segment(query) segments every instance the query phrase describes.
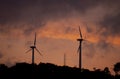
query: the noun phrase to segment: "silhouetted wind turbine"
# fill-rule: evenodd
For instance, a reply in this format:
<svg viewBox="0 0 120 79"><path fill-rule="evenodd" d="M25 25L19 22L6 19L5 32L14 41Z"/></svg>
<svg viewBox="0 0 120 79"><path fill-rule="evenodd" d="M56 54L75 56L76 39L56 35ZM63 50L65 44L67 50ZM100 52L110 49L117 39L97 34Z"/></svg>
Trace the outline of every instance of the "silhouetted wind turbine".
<svg viewBox="0 0 120 79"><path fill-rule="evenodd" d="M81 71L82 65L82 54L81 56L82 52L82 41L85 39L83 39L80 26L79 27L80 38L76 40L79 41L78 54L79 52L79 67Z"/></svg>
<svg viewBox="0 0 120 79"><path fill-rule="evenodd" d="M38 49L36 47L36 32L35 34L34 45L29 47L32 49L29 49L26 53L32 50L32 64L34 64L34 50L36 50L42 57L42 55Z"/></svg>

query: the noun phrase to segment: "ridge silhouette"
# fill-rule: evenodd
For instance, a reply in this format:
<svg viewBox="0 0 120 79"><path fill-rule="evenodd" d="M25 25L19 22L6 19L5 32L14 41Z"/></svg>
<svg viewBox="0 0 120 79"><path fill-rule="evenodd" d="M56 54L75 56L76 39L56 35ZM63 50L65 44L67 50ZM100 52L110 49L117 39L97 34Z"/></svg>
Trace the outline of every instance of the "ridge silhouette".
<svg viewBox="0 0 120 79"><path fill-rule="evenodd" d="M111 74L108 67L105 67L104 70L98 69L94 69L94 71L91 71L87 69L82 69L82 70L78 68L74 67L64 66L60 66L50 63L41 63L37 65L38 64L30 64L23 62L25 63L15 63L17 64L11 67L8 67L4 64L0 64L0 79L120 79L120 75L118 74L114 76ZM114 66L114 69L116 69L116 63ZM120 67L117 66L117 68L120 68ZM120 71L120 70L116 70L119 71Z"/></svg>

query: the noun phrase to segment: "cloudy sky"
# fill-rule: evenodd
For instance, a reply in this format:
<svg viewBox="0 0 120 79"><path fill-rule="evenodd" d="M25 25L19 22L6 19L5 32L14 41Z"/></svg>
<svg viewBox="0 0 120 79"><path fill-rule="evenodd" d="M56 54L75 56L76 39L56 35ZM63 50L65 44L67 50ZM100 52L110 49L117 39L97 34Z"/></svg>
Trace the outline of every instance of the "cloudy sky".
<svg viewBox="0 0 120 79"><path fill-rule="evenodd" d="M78 67L78 55L77 51L79 44L76 39L79 38L79 32L78 27L81 26L82 34L83 34L83 38L87 40L83 42L82 61L82 67L90 69L93 69L93 67L100 68L108 67L112 69L115 63L120 61L120 27L120 4L119 6L120 0L0 0L0 55L0 63L4 63L9 66L13 65L17 62L24 62L31 63L31 52L28 53L24 53L29 49L32 44L33 46L34 34L36 31L37 35L37 47L41 52L44 56L40 56L36 51L35 54L35 61L37 64L41 62L45 62L53 63L59 65L63 65L63 60L64 52L66 55L66 65L74 67L74 66Z"/></svg>

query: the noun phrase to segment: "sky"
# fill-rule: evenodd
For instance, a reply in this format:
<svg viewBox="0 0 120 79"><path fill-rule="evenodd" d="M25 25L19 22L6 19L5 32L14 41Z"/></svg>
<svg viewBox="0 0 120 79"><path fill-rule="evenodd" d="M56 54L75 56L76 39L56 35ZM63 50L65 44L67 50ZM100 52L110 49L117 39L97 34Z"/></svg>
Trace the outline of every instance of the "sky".
<svg viewBox="0 0 120 79"><path fill-rule="evenodd" d="M93 69L94 67L102 69L106 67L113 69L114 64L118 62L120 62L120 28L120 0L0 0L0 55L0 63L3 63L9 66L11 66L19 62L24 62L31 63L31 51L27 53L24 53L28 50L29 50L31 45L33 45L35 31L37 34L37 38L36 45L38 49L39 49L43 56L40 56L39 53L35 52L35 63L39 64L40 62L49 63L53 63L59 65L63 65L64 63L64 54L66 54L66 64L69 66L74 67L78 67L78 55L77 50L79 45L79 41L75 40L79 38L79 25L81 28L81 32L82 30L83 37L86 41L85 40L82 44L82 67L84 68Z"/></svg>

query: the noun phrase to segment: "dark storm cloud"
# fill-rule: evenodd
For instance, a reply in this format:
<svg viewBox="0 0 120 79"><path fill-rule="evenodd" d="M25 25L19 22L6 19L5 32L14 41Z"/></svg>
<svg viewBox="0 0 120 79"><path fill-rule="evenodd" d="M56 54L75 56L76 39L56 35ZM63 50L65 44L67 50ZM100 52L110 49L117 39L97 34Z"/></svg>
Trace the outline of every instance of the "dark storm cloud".
<svg viewBox="0 0 120 79"><path fill-rule="evenodd" d="M119 14L118 14L114 16L110 15L105 17L105 18L101 23L102 27L104 27L108 30L109 30L108 34L116 35L120 35L120 11Z"/></svg>
<svg viewBox="0 0 120 79"><path fill-rule="evenodd" d="M108 53L107 52L112 50L113 49L114 49L113 45L110 43L108 43L104 40L100 40L98 44L96 44L97 48L98 46L100 50L107 50L104 52Z"/></svg>
<svg viewBox="0 0 120 79"><path fill-rule="evenodd" d="M65 16L65 15L67 16L66 12L70 12L70 7L68 6L66 1L62 0L58 1L54 0L18 0L20 1L14 0L0 0L0 12L1 10L0 15L0 31L8 34L10 32L14 29L21 29L23 30L25 34L29 34L30 33L36 29L40 28L40 27L45 25L46 21L50 20L51 19L60 18L61 16Z"/></svg>
<svg viewBox="0 0 120 79"><path fill-rule="evenodd" d="M64 11L62 10L66 10L67 12L66 4L65 4L61 1L57 2L59 1L51 0L52 1L48 0L47 1L45 0L18 0L20 1L14 0L0 0L0 7L1 5L0 11L1 9L0 18L0 22L1 24L5 24L11 22L9 23L14 22L12 23L21 21L26 22L31 22L31 19L40 20L45 21L43 20L48 19L51 17L55 18L52 16L59 16L60 13L63 13L60 15L64 14Z"/></svg>
<svg viewBox="0 0 120 79"><path fill-rule="evenodd" d="M110 43L108 43L104 40L100 40L99 42L94 44L92 43L87 43L83 44L84 48L83 46L84 50L85 51L83 51L86 57L89 58L94 58L94 56L98 54L101 56L99 57L103 57L102 58L106 56L104 55L107 55L111 53L115 53L119 52L115 50L118 50ZM86 48L85 49L85 47L86 47ZM88 50L89 50L89 51L88 52ZM100 53L101 54L99 54L99 53Z"/></svg>
<svg viewBox="0 0 120 79"><path fill-rule="evenodd" d="M116 35L120 35L120 30L119 32L120 28L120 4L119 6L120 0L116 0L115 1L113 0L112 0L108 1L110 0L105 0L105 4L104 2L103 5L101 3L101 6L104 6L104 8L107 8L107 12L108 12L104 17L102 21L99 22L100 27L101 25L100 29L105 28L108 30L104 33L101 35L106 35L104 36L109 35L114 35L112 36Z"/></svg>
<svg viewBox="0 0 120 79"><path fill-rule="evenodd" d="M88 48L85 48L84 52L85 50L85 56L87 56L89 58L93 58L96 52L95 47L95 45L91 43L84 43L85 46L83 46ZM87 51L88 50L90 51Z"/></svg>
<svg viewBox="0 0 120 79"><path fill-rule="evenodd" d="M23 30L25 34L29 34L34 30L40 28L40 27L45 25L47 21L52 20L63 19L67 17L70 17L73 11L77 12L81 15L79 16L84 15L85 17L84 13L92 8L94 8L98 6L104 6L106 8L111 8L111 10L114 9L113 7L117 8L120 7L119 5L120 1L119 0L113 1L115 0L58 0L60 1L56 0L0 0L0 31L3 32L8 33L12 30L10 29L21 29ZM109 32L116 32L116 29L119 34L119 25L120 21L119 17L120 17L118 13L115 17L113 16L105 16L103 21L99 24L104 27L106 26L107 29L111 31Z"/></svg>
<svg viewBox="0 0 120 79"><path fill-rule="evenodd" d="M46 20L58 17L60 18L61 17L69 16L69 14L73 11L71 10L75 10L81 12L81 13L86 10L97 5L100 1L92 0L94 1L84 0L58 0L60 1L56 0L18 0L20 1L16 0L0 0L0 24L5 24L7 23L23 21L28 22L32 19L37 19L37 20L39 19L43 21Z"/></svg>
<svg viewBox="0 0 120 79"><path fill-rule="evenodd" d="M72 33L70 32L75 32L76 30L76 28L69 26L68 25L65 29L64 33L67 34Z"/></svg>

